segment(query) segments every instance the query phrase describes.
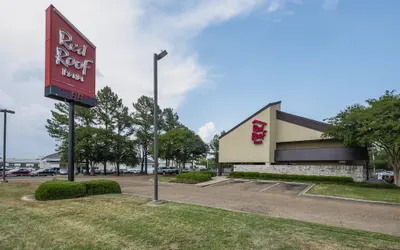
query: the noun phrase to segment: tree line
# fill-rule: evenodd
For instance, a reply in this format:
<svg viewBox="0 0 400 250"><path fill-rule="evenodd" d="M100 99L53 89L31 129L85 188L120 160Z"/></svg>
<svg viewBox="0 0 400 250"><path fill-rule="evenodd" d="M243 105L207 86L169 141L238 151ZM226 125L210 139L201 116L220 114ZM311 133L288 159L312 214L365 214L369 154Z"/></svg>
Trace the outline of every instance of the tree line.
<svg viewBox="0 0 400 250"><path fill-rule="evenodd" d="M107 86L97 92L97 105L90 109L78 106L75 109L75 164L84 163L86 172L94 174L94 165L101 162L104 167L104 173L106 173L107 163L115 163L118 176L121 163L130 166L141 165L141 173L147 173L147 157L153 155L154 115L154 99L147 96L141 96L137 101L132 103L132 109L125 105L122 99ZM195 133L180 122L178 114L171 108L161 109L157 106L159 117L159 157L166 160L167 167L173 162L178 166L184 167L185 163L195 161L206 157L208 153L214 154L214 148L204 141ZM50 136L56 140L56 146L63 162L67 162L68 134L68 104L64 102L57 102L51 112L51 118L47 120L46 128Z"/></svg>

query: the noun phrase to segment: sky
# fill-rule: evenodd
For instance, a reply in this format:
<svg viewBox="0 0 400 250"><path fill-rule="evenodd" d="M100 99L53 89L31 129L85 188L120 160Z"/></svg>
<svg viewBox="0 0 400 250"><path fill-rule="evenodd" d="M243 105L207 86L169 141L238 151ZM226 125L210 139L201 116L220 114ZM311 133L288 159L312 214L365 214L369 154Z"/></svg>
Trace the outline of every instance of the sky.
<svg viewBox="0 0 400 250"><path fill-rule="evenodd" d="M182 122L197 133L207 142L217 133L228 130L270 102L282 101L282 111L322 121L333 116L350 104L362 103L369 98L378 97L388 90L399 89L400 83L400 1L394 0L149 0L89 0L85 1L37 0L0 0L0 107L15 110L16 115L8 115L7 138L7 157L34 158L55 153L55 141L46 133L45 124L56 101L44 97L44 66L45 10L51 3L97 46L96 90L108 85L122 98L128 107L142 95L152 96L153 84L152 55L166 48L168 56L159 61L159 103L162 108L171 107L177 111ZM3 122L0 127L3 132Z"/></svg>

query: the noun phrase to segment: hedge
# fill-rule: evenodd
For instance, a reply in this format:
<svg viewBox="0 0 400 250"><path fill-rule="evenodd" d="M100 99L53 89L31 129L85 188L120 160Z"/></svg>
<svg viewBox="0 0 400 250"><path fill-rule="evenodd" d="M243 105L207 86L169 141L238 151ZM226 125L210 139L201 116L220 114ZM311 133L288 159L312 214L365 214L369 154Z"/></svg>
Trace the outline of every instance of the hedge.
<svg viewBox="0 0 400 250"><path fill-rule="evenodd" d="M35 192L35 200L54 200L83 197L86 196L86 187L84 183L80 182L73 182L57 180L55 181L48 181L43 183L39 185Z"/></svg>
<svg viewBox="0 0 400 250"><path fill-rule="evenodd" d="M353 179L350 177L328 176L321 176L301 175L279 174L266 173L250 172L231 172L229 176L235 178L255 179L274 180L279 180L300 181L319 182L342 183L353 183Z"/></svg>
<svg viewBox="0 0 400 250"><path fill-rule="evenodd" d="M86 187L86 193L89 195L108 194L113 193L121 193L121 189L119 184L115 181L109 180L90 180L92 181L88 181L84 182L84 183Z"/></svg>
<svg viewBox="0 0 400 250"><path fill-rule="evenodd" d="M217 176L216 175L215 172L211 171L207 169L201 169L200 172L203 173L208 173L213 177Z"/></svg>
<svg viewBox="0 0 400 250"><path fill-rule="evenodd" d="M189 183L193 184L203 182L208 181L212 179L212 174L209 172L190 172L186 173L182 173L177 176L176 181L176 182Z"/></svg>
<svg viewBox="0 0 400 250"><path fill-rule="evenodd" d="M121 193L121 189L119 184L117 182L109 180L95 180L83 182L75 182L56 180L45 182L39 185L35 192L35 198L38 200L54 200L75 198L82 197L89 195L105 194L114 193Z"/></svg>

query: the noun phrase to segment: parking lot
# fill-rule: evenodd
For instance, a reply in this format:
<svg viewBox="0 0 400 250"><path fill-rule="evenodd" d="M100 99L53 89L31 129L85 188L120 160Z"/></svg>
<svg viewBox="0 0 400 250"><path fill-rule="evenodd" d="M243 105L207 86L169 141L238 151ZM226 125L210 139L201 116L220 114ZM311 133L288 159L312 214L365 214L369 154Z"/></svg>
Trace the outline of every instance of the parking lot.
<svg viewBox="0 0 400 250"><path fill-rule="evenodd" d="M298 195L309 186L308 184L298 183L274 182L266 181L262 181L254 180L256 181L238 180L230 180L215 184L208 187L211 188L228 189L234 192L243 191L250 192L254 192L285 195Z"/></svg>

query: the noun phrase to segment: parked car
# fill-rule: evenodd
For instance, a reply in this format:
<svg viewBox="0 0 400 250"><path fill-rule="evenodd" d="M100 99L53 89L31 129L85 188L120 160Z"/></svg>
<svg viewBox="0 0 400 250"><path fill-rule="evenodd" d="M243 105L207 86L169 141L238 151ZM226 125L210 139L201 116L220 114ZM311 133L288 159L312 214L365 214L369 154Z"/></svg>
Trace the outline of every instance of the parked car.
<svg viewBox="0 0 400 250"><path fill-rule="evenodd" d="M28 169L24 168L16 168L11 170L6 173L6 176L24 176L29 175L30 171Z"/></svg>
<svg viewBox="0 0 400 250"><path fill-rule="evenodd" d="M179 170L175 168L169 167L159 167L158 170L158 174L178 174L179 172Z"/></svg>
<svg viewBox="0 0 400 250"><path fill-rule="evenodd" d="M125 173L130 174L139 174L140 173L140 169L136 168L130 168L126 169Z"/></svg>
<svg viewBox="0 0 400 250"><path fill-rule="evenodd" d="M60 175L67 175L68 173L68 171L64 169L60 169L59 172Z"/></svg>
<svg viewBox="0 0 400 250"><path fill-rule="evenodd" d="M52 169L41 169L34 171L30 173L29 172L29 176L53 176L57 173Z"/></svg>

